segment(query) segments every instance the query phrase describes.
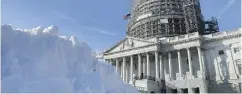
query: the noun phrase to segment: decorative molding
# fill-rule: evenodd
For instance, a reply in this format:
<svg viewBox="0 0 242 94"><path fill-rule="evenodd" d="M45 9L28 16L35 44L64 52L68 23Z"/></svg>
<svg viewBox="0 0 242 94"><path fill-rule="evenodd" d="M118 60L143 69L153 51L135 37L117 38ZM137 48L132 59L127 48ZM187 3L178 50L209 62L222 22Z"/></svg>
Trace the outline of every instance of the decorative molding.
<svg viewBox="0 0 242 94"><path fill-rule="evenodd" d="M126 38L135 40L145 42L150 43L154 43L156 42L149 41L145 39L138 38L127 36Z"/></svg>
<svg viewBox="0 0 242 94"><path fill-rule="evenodd" d="M135 41L134 43L135 40L148 43L148 44L152 44L156 42L149 41L144 39L137 38L126 36L126 38L118 42L113 46L110 47L103 52L105 54L112 50L116 47L120 45L120 43L123 47L119 50L123 50L126 48L124 47L134 48ZM130 42L126 43L122 43L125 42L128 40L129 42L131 39L131 45Z"/></svg>
<svg viewBox="0 0 242 94"><path fill-rule="evenodd" d="M202 37L202 41L209 43L212 42L219 40L229 39L241 37L241 33L236 33L234 34L227 34L222 36L209 38L210 39L205 39L205 37ZM238 32L238 31L237 30L237 32Z"/></svg>
<svg viewBox="0 0 242 94"><path fill-rule="evenodd" d="M143 46L135 47L130 49L126 49L115 52L111 53L105 53L105 55L110 55L123 52L127 51L134 50L147 47L154 46L158 44L156 43L152 43L154 44L150 44Z"/></svg>
<svg viewBox="0 0 242 94"><path fill-rule="evenodd" d="M110 47L103 52L104 54L104 55L108 52L116 47L121 43L127 39L127 38L124 39L118 42L113 46Z"/></svg>
<svg viewBox="0 0 242 94"><path fill-rule="evenodd" d="M180 38L180 36L173 37L167 38L166 38L163 40L159 40L159 42L156 42L152 40L148 40L136 38L130 37L127 36L124 40L120 41L120 42L110 49L108 51L112 50L113 49L121 44L122 48L121 47L120 51L109 53L107 51L103 54L106 55L113 55L119 53L125 52L127 51L140 49L152 46L159 46L163 44L170 44L172 46L187 43L194 41L202 41L199 43L206 43L213 42L213 41L226 39L233 38L241 37L241 32L236 31L234 32L223 32L215 33L207 35L201 35L203 36L196 34L198 33L192 33L184 35L180 35L185 37ZM135 42L134 40L140 41L148 43L147 45L141 46L134 47ZM208 48L201 47L202 52L203 51L208 50ZM165 52L160 52L163 53ZM158 36L157 38L159 38ZM178 48L177 50L179 50Z"/></svg>
<svg viewBox="0 0 242 94"><path fill-rule="evenodd" d="M132 48L134 47L134 41L129 39L127 39L127 40L123 42L121 47L120 50L122 50Z"/></svg>

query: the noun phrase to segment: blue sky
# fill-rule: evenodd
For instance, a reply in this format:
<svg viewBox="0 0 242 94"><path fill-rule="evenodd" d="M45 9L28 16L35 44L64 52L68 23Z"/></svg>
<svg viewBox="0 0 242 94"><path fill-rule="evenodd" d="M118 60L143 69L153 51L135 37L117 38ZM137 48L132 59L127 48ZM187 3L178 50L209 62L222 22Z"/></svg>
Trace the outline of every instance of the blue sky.
<svg viewBox="0 0 242 94"><path fill-rule="evenodd" d="M131 0L2 0L2 24L11 24L15 28L32 28L36 27L40 25L46 27L52 25L56 25L59 29L60 35L68 35L66 36L76 35L80 41L85 41L94 49L98 51L103 51L103 50L112 46L116 43L123 39L125 36L127 21L122 20L122 16L130 12L131 4ZM214 16L219 18L219 26L222 31L229 30L241 27L241 0L200 0L202 9L205 19L207 19Z"/></svg>

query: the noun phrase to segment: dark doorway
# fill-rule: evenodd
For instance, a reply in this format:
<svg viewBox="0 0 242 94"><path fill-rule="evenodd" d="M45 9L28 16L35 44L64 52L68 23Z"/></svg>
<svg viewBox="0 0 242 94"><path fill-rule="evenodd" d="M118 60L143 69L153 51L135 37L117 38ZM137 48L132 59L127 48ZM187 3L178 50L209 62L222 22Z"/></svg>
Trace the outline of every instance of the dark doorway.
<svg viewBox="0 0 242 94"><path fill-rule="evenodd" d="M143 73L141 73L141 79L143 79Z"/></svg>
<svg viewBox="0 0 242 94"><path fill-rule="evenodd" d="M155 93L155 91L151 91L150 93Z"/></svg>
<svg viewBox="0 0 242 94"><path fill-rule="evenodd" d="M194 88L194 93L200 93L200 91L198 87L196 88Z"/></svg>
<svg viewBox="0 0 242 94"><path fill-rule="evenodd" d="M166 89L162 89L161 92L162 93L166 93Z"/></svg>
<svg viewBox="0 0 242 94"><path fill-rule="evenodd" d="M171 89L171 92L174 93L178 93L177 90L178 89Z"/></svg>
<svg viewBox="0 0 242 94"><path fill-rule="evenodd" d="M181 89L182 91L182 93L188 93L188 88L184 88L186 89Z"/></svg>

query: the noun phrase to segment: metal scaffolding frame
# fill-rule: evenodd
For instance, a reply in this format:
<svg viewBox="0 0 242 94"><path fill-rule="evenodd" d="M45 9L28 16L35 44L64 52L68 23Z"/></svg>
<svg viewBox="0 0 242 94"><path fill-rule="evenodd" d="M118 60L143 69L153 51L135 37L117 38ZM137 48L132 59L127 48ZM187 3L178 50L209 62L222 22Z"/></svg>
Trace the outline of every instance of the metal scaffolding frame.
<svg viewBox="0 0 242 94"><path fill-rule="evenodd" d="M135 37L140 38L161 37L167 37L180 35L189 33L194 32L199 32L199 34L207 34L215 32L218 32L218 23L214 19L211 21L204 21L203 16L201 12L200 4L199 0L134 0L133 2L133 6L131 12L131 17L128 24L127 29L127 33L126 31L127 36ZM205 28L206 23L207 24L208 24L210 28Z"/></svg>

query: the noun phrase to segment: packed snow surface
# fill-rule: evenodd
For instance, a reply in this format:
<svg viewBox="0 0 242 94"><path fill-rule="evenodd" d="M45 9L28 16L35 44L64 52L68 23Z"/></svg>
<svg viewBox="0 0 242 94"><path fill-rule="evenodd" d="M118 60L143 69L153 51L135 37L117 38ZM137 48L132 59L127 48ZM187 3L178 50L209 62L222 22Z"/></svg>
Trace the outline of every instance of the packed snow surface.
<svg viewBox="0 0 242 94"><path fill-rule="evenodd" d="M135 88L127 84L124 84L119 75L115 72L115 68L108 64L97 60L93 51L85 42L79 42L75 36L67 37L58 35L58 28L54 26L51 26L47 28L38 27L33 29L14 29L9 25L3 25L1 30L2 38L2 53L1 51L2 58L1 73L2 79L1 77L2 84L1 88L2 92L22 92L26 93L30 92L53 93L69 93L74 92L91 93L99 92L108 93L112 92L113 93L123 93L127 92L134 93L138 92Z"/></svg>

